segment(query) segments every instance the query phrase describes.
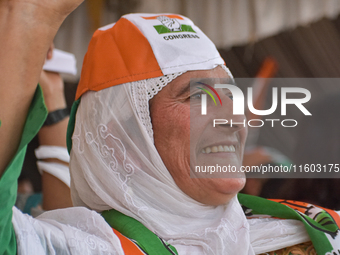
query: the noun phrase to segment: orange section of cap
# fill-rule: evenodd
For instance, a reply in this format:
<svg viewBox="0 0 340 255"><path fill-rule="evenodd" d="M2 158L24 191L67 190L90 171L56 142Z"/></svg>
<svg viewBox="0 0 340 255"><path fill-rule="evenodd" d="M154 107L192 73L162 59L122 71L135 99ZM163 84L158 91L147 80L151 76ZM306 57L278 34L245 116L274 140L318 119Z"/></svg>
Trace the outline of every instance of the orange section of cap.
<svg viewBox="0 0 340 255"><path fill-rule="evenodd" d="M114 232L119 239L125 255L145 255L145 253L140 250L136 244L126 237L116 230L112 228Z"/></svg>
<svg viewBox="0 0 340 255"><path fill-rule="evenodd" d="M168 14L170 15L161 15L146 17L141 17L144 19L149 20L153 19L157 19L157 17L164 16L168 17L169 18L174 18L182 20L184 20L184 18L178 15L172 14Z"/></svg>
<svg viewBox="0 0 340 255"><path fill-rule="evenodd" d="M126 19L122 18L111 28L103 31L97 30L91 40L87 52L85 56L80 80L76 94L76 100L83 94L89 90L98 91L113 86L129 82L162 76L163 74L154 55L153 51L148 41L136 26Z"/></svg>

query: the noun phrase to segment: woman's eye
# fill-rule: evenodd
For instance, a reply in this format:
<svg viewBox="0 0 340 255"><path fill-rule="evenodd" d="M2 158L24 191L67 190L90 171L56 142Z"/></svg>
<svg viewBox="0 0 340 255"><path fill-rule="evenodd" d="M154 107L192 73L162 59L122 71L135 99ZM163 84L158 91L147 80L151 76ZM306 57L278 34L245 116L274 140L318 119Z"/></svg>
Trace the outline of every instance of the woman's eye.
<svg viewBox="0 0 340 255"><path fill-rule="evenodd" d="M232 101L233 99L233 95L229 89L222 89L222 93L226 96L229 97Z"/></svg>
<svg viewBox="0 0 340 255"><path fill-rule="evenodd" d="M201 93L196 93L192 95L190 95L190 99L200 99L201 97Z"/></svg>

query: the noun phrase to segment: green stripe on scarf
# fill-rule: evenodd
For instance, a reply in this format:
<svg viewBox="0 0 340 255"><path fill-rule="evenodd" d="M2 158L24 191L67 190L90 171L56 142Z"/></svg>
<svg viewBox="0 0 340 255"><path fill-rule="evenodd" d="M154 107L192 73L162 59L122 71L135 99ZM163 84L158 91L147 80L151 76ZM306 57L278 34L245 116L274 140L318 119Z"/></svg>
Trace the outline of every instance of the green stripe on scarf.
<svg viewBox="0 0 340 255"><path fill-rule="evenodd" d="M118 231L125 236L136 241L139 246L149 255L163 255L174 254L178 255L177 251L174 247L167 243L163 244L160 238L142 224L136 220L117 211L113 209L105 211L101 214L109 225L113 228Z"/></svg>

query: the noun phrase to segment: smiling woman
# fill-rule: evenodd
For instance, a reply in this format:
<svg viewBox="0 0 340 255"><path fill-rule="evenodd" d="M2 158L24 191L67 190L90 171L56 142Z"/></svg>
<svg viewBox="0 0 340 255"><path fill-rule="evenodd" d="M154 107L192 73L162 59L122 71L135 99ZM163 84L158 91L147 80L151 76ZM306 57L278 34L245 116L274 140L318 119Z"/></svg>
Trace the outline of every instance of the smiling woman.
<svg viewBox="0 0 340 255"><path fill-rule="evenodd" d="M139 71L134 68L128 71L124 77L120 72L116 78L107 78L106 86L97 92L97 85L102 86L104 76L98 76L98 80L81 80L77 94L81 96L73 132L70 168L72 173L72 197L75 205L82 205L100 212L113 208L137 220L158 236L172 244L179 253L194 254L238 254L248 254L252 249L250 245L246 219L235 196L245 183L244 177L230 179L190 178L190 161L194 159L200 164L207 160L211 162L217 160L241 166L246 133L246 129L237 127L211 129L207 122L198 124L193 132L190 127L190 78L227 78L231 75L212 42L187 18L180 16L179 22L190 27L199 38L196 43L192 43L192 38L167 42L154 26L163 24L154 15L142 14L133 14L125 16L112 27L96 33L85 59L83 70L97 69L96 64L102 62L98 53L98 49L109 52L111 45L101 39L115 34L121 25L138 27L147 41L147 49L152 45L151 59L155 60L162 75L154 74L156 69L150 69L149 60L135 55L124 61L128 66L138 61L142 61ZM234 146L236 151L210 155L201 153L204 148L222 141L223 145ZM222 113L231 115L232 101L228 96L222 96L222 101L226 106ZM120 77L124 80L127 74L129 81L118 86L112 86ZM196 141L193 147L190 138L191 133L195 133ZM125 38L123 34L115 39L117 44ZM116 53L124 57L129 53L122 50ZM149 76L142 80L138 77L142 73ZM236 238L227 238L232 231ZM140 48L137 52L147 52L145 48ZM110 57L119 60L117 54ZM216 138L211 135L218 130ZM207 240L214 240L211 246ZM85 93L78 92L89 90Z"/></svg>

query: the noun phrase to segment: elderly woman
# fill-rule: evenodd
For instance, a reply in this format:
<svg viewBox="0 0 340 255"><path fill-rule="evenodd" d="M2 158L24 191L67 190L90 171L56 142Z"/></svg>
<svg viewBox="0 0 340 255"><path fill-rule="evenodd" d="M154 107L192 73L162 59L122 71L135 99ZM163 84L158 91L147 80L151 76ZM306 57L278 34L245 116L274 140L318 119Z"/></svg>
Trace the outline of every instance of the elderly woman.
<svg viewBox="0 0 340 255"><path fill-rule="evenodd" d="M242 165L243 149L247 132L244 127L224 125L217 128L212 127L211 120L221 115L241 123L243 116L233 117L231 95L218 89L223 107L217 108L208 103L208 114L204 119L201 115L200 96L195 87L190 90L190 78L217 78L222 81L232 77L212 42L188 19L182 16L165 14L130 14L124 16L116 23L99 29L94 35L85 58L75 104L72 111L68 135L68 145L71 152L70 168L72 200L76 207L48 212L34 219L13 208L13 227L16 235L1 241L0 249L14 251L17 246L19 254L221 254L257 254L299 244L310 240L302 224L296 220L256 219L248 222L235 194L243 187L245 180L242 175L231 178L190 178L190 170L193 165L229 164L238 168ZM1 192L9 188L4 184L12 182L11 172L19 172L10 164L1 180ZM8 221L10 202L1 212L8 220L2 220L1 235L12 229ZM30 125L32 113L43 106L37 90L26 125ZM244 200L248 207L253 204L255 213L264 214L247 196Z"/></svg>
<svg viewBox="0 0 340 255"><path fill-rule="evenodd" d="M212 42L188 19L177 15L130 14L123 17L116 24L105 27L96 32L90 45L84 62L83 73L77 92L79 106L75 115L75 126L73 131L70 169L72 173L72 198L75 205L88 207L100 212L114 208L118 211L137 220L154 233L174 245L179 253L198 254L204 251L208 254L224 254L228 251L232 254L250 252L248 226L240 206L235 196L244 184L245 178L226 179L190 178L190 162L196 164L213 164L217 159L241 167L243 152L247 129L239 127L225 127L215 131L210 122L190 126L190 79L199 77L210 78L230 78L229 72ZM165 17L176 20L189 30L179 35L169 32L161 33L155 28L163 27L158 17ZM215 145L234 146L235 152L203 154L201 150ZM231 117L232 101L228 96L222 96L222 103L226 105L222 112ZM200 119L200 105L195 107L195 116ZM177 39L167 40L172 36Z"/></svg>

